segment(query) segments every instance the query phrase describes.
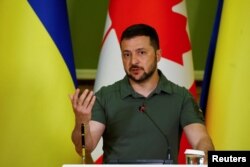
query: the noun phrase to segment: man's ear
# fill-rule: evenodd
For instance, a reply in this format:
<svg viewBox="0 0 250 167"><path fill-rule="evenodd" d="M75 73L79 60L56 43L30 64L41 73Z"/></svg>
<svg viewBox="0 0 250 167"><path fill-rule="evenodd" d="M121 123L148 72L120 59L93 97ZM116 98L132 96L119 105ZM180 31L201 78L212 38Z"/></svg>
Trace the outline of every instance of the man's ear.
<svg viewBox="0 0 250 167"><path fill-rule="evenodd" d="M159 62L162 56L162 52L161 49L159 49L156 51L157 61L158 62Z"/></svg>

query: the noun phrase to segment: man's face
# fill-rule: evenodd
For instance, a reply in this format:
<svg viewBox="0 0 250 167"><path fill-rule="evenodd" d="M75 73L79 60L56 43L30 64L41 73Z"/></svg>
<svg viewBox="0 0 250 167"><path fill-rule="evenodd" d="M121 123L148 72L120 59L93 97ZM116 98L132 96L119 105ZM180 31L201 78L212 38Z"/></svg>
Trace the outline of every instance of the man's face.
<svg viewBox="0 0 250 167"><path fill-rule="evenodd" d="M160 50L155 51L153 47L150 43L150 38L146 36L137 36L130 39L125 39L121 41L121 47L122 57L124 68L126 73L129 78L136 82L142 82L146 80L152 76L154 74L157 69L157 63L160 59Z"/></svg>

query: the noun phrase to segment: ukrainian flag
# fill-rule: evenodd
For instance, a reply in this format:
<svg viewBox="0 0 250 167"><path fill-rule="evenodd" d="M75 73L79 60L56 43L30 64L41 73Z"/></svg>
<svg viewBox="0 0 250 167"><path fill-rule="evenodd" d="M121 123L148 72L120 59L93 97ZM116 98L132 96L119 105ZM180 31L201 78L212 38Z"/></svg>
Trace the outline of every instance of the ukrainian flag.
<svg viewBox="0 0 250 167"><path fill-rule="evenodd" d="M1 132L0 143L0 166L51 167L62 166L63 164L76 163L80 163L81 159L76 153L73 145L71 141L71 132L74 126L74 116L68 95L74 91L76 82L75 70L74 65L67 14L66 1L60 0L1 0L0 5L0 128Z"/></svg>
<svg viewBox="0 0 250 167"><path fill-rule="evenodd" d="M217 150L250 150L250 93L249 89L250 81L250 37L250 10L249 12L250 0L244 0L238 1L232 0L224 1L218 38L215 55L210 86L209 91L206 114L206 120L208 131L212 139Z"/></svg>

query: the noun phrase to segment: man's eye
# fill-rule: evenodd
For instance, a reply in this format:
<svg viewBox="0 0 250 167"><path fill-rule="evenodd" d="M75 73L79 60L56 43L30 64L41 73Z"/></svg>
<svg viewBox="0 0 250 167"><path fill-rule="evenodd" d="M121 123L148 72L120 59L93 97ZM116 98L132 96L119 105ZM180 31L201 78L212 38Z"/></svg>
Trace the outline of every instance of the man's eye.
<svg viewBox="0 0 250 167"><path fill-rule="evenodd" d="M123 53L124 58L125 57L129 57L131 55L128 53Z"/></svg>
<svg viewBox="0 0 250 167"><path fill-rule="evenodd" d="M146 53L145 51L139 51L139 54L142 55Z"/></svg>

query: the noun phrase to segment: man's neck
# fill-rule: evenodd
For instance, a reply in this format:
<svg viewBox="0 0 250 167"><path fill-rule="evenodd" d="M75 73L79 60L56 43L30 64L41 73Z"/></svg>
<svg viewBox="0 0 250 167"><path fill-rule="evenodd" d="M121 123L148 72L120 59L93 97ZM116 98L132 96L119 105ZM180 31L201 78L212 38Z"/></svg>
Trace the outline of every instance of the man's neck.
<svg viewBox="0 0 250 167"><path fill-rule="evenodd" d="M143 82L140 83L130 80L130 83L135 92L136 92L145 97L148 97L157 86L159 79L159 75L157 70L152 76Z"/></svg>

